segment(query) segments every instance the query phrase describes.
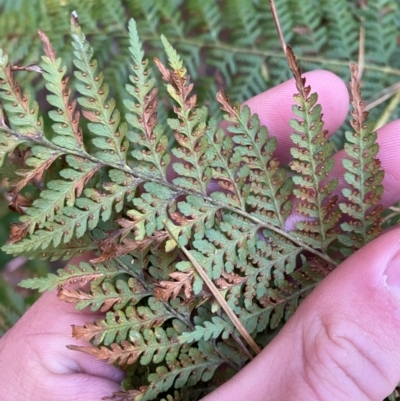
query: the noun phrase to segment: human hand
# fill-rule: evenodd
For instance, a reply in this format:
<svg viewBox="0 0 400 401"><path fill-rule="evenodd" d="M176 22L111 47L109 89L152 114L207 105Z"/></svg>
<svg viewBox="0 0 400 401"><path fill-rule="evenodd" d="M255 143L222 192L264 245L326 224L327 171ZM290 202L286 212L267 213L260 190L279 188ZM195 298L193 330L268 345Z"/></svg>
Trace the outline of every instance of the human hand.
<svg viewBox="0 0 400 401"><path fill-rule="evenodd" d="M232 380L204 399L205 401L268 400L298 399L303 400L382 400L400 380L400 346L396 344L400 331L400 294L397 299L396 277L400 288L400 230L393 230L371 243L349 259L317 287L268 347ZM118 389L121 373L104 363L94 361L89 355L68 351L64 346L76 342L69 337L71 324L81 325L96 318L92 313L74 312L70 306L57 301L54 293L44 295L0 342L0 381L2 385L0 401L98 400ZM295 90L293 81L279 86L248 101L252 111L259 114L262 123L268 126L271 134L278 137L278 155L284 163L289 160L291 107ZM332 134L340 126L348 111L348 95L344 84L335 76L326 72L314 72L305 74L314 91L319 92L319 101L328 113L325 118L325 126ZM383 203L388 206L400 197L400 171L395 159L400 152L400 122L394 122L379 131L380 155L385 174ZM339 159L334 172L339 178L343 172Z"/></svg>
<svg viewBox="0 0 400 401"><path fill-rule="evenodd" d="M7 332L0 340L0 401L97 401L119 390L123 375L121 371L101 361L97 361L89 355L68 350L66 346L73 343L83 345L87 344L71 339L71 324L81 325L96 318L101 317L101 313L81 312L74 310L74 306L58 300L55 292L49 292L42 295L40 299L31 307L12 329Z"/></svg>

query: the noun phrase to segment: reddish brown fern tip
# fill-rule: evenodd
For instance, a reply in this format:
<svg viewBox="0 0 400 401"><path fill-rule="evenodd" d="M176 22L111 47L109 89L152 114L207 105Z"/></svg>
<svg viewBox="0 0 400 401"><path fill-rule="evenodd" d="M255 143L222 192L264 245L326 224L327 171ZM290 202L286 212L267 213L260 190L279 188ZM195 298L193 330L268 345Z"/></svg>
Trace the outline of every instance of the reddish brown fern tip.
<svg viewBox="0 0 400 401"><path fill-rule="evenodd" d="M43 46L43 49L47 57L53 62L56 60L56 56L55 52L47 35L40 29L38 30L38 34Z"/></svg>
<svg viewBox="0 0 400 401"><path fill-rule="evenodd" d="M361 96L359 77L359 68L355 63L351 63L350 66L351 77L350 84L351 97L351 101L353 108L352 112L351 112L353 119L350 121L351 125L356 132L360 132L364 125L369 113L365 109L366 106Z"/></svg>

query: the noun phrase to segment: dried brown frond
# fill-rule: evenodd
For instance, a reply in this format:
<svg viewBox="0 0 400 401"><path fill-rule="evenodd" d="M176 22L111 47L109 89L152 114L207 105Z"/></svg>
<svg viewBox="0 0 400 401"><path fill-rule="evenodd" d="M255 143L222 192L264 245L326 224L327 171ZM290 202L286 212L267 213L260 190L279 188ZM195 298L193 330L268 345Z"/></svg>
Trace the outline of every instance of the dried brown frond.
<svg viewBox="0 0 400 401"><path fill-rule="evenodd" d="M75 181L74 188L76 195L76 197L80 197L85 187L85 186L88 182L102 166L102 165L99 164L95 166L83 176ZM86 159L83 159L77 156L73 156L75 157L75 159L84 161Z"/></svg>
<svg viewBox="0 0 400 401"><path fill-rule="evenodd" d="M222 89L221 89L217 92L216 99L221 105L221 110L225 111L229 116L232 119L237 119L237 114L238 116L237 110L235 107L231 106L228 96L226 95Z"/></svg>
<svg viewBox="0 0 400 401"><path fill-rule="evenodd" d="M352 127L356 132L360 132L364 125L369 113L365 109L366 105L362 99L361 94L360 87L360 83L358 77L359 73L358 66L352 62L350 65L351 78L350 83L351 98L351 102L353 107L351 114L353 118L350 122Z"/></svg>
<svg viewBox="0 0 400 401"><path fill-rule="evenodd" d="M19 223L15 223L11 224L10 229L10 234L9 238L6 243L8 244L12 244L18 242L24 238L25 238L29 231L30 227L30 223L28 222L17 222Z"/></svg>
<svg viewBox="0 0 400 401"><path fill-rule="evenodd" d="M158 92L158 88L154 88L146 95L143 109L144 111L141 117L141 124L145 131L147 136L153 144L155 138L152 132L157 122Z"/></svg>
<svg viewBox="0 0 400 401"><path fill-rule="evenodd" d="M161 74L163 80L167 82L172 84L171 76L171 72L158 58L154 58L154 61Z"/></svg>
<svg viewBox="0 0 400 401"><path fill-rule="evenodd" d="M21 91L21 89L19 83L14 80L14 75L13 77L12 69L10 64L8 64L5 68L5 73L8 84L15 98L16 98L19 105L24 111L25 114L28 114L30 112L29 105L28 97L23 95ZM31 132L27 132L26 135L36 135L39 131L37 126L35 130ZM39 121L38 124L39 126Z"/></svg>
<svg viewBox="0 0 400 401"><path fill-rule="evenodd" d="M84 326L80 326L72 325L72 336L77 339L83 340L89 342L94 338L98 337L96 336L101 336L104 331L107 327L103 325L101 319L97 319L94 323L85 323L85 325Z"/></svg>
<svg viewBox="0 0 400 401"><path fill-rule="evenodd" d="M78 351L83 352L96 357L97 359L106 360L108 363L113 364L117 362L119 366L124 367L122 366L132 365L140 356L143 352L143 349L137 349L134 344L128 341L123 340L120 345L115 343L111 344L110 348L103 346L99 347L83 346L68 345L67 348Z"/></svg>
<svg viewBox="0 0 400 401"><path fill-rule="evenodd" d="M196 107L197 97L195 94L189 96L193 89L193 83L188 83L190 79L190 76L186 74L187 75L182 76L180 71L175 71L167 69L159 59L155 58L155 62L164 80L171 85L172 85L181 98L184 105L186 109L193 109ZM176 107L173 108L177 111Z"/></svg>
<svg viewBox="0 0 400 401"><path fill-rule="evenodd" d="M101 254L90 262L95 263L101 263L107 260L133 252L142 252L147 248L151 246L158 247L169 235L161 230L142 240L134 240L130 238L126 238L135 228L137 222L126 219L119 219L115 221L123 228L108 232L108 237L98 241L97 244L99 250Z"/></svg>
<svg viewBox="0 0 400 401"><path fill-rule="evenodd" d="M190 299L192 295L192 282L194 277L195 271L193 268L184 272L172 272L169 276L176 281L162 281L158 283L158 287L155 288L154 293L157 298L165 302L170 298L175 299L183 290L186 299Z"/></svg>
<svg viewBox="0 0 400 401"><path fill-rule="evenodd" d="M77 303L81 301L90 301L94 299L95 295L86 292L80 289L68 289L62 286L58 291L57 297L61 300L66 302L73 303ZM111 309L113 305L121 301L121 298L116 292L114 297L109 297L111 296L104 297L100 311L105 312Z"/></svg>
<svg viewBox="0 0 400 401"><path fill-rule="evenodd" d="M224 271L219 279L215 280L216 285L220 288L218 289L224 290L232 287L242 282L246 281L246 277L244 277L234 273L228 273Z"/></svg>
<svg viewBox="0 0 400 401"><path fill-rule="evenodd" d="M58 289L57 297L61 300L71 303L76 303L83 300L87 301L88 300L92 299L91 295L84 291L80 290L71 289L67 289L64 287L62 287Z"/></svg>
<svg viewBox="0 0 400 401"><path fill-rule="evenodd" d="M6 114L2 105L0 103L0 126L3 127L8 128L10 127L8 119Z"/></svg>
<svg viewBox="0 0 400 401"><path fill-rule="evenodd" d="M62 97L64 104L64 109L67 114L68 119L70 124L69 124L74 134L78 144L83 148L83 141L82 130L79 123L80 117L80 112L76 108L77 104L77 100L71 100L71 90L68 86L69 78L70 77L66 76L61 80L61 89ZM39 29L38 33L42 43L44 52L53 64L56 60L56 54L47 35L43 31Z"/></svg>
<svg viewBox="0 0 400 401"><path fill-rule="evenodd" d="M296 83L296 87L303 99L307 100L309 96L311 88L308 84L306 87L306 79L302 75L302 71L297 62L296 58L292 49L288 44L286 47L286 53L288 65L292 72Z"/></svg>
<svg viewBox="0 0 400 401"><path fill-rule="evenodd" d="M22 215L23 214L25 213L25 208L31 206L33 201L30 199L24 196L19 193L17 196L13 197L10 202L8 208L9 206L9 209Z"/></svg>
<svg viewBox="0 0 400 401"><path fill-rule="evenodd" d="M56 57L56 55L51 43L47 35L40 29L38 30L38 34L43 46L43 49L47 57L53 62L55 61Z"/></svg>
<svg viewBox="0 0 400 401"><path fill-rule="evenodd" d="M8 194L11 195L14 201L15 198L24 187L30 183L32 183L37 186L41 187L43 184L43 177L44 173L48 170L52 163L58 158L59 154L56 154L47 160L43 161L43 163L36 168L29 170L24 169L22 170L17 170L16 174L23 177L22 179L11 183L11 189Z"/></svg>

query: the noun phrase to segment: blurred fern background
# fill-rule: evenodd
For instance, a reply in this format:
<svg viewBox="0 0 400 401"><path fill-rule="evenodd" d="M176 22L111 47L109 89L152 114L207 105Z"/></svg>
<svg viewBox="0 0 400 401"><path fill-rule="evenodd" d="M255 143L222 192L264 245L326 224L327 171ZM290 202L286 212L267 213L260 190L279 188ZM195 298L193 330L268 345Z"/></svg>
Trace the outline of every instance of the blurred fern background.
<svg viewBox="0 0 400 401"><path fill-rule="evenodd" d="M277 36L267 0L19 0L0 0L0 49L9 54L12 63L21 67L39 63L42 52L37 30L42 29L49 36L58 57L72 70L72 55L69 32L69 17L73 9L77 11L82 26L94 48L96 58L118 104L125 95L125 85L130 67L127 25L129 18L134 17L148 56L165 57L159 35L164 34L182 56L193 80L200 104L207 103L213 115L220 114L215 98L216 91L222 86L232 100L241 102L291 77ZM400 116L400 0L276 0L276 6L286 41L292 45L303 70L326 69L336 73L347 82L349 78L349 61L357 62L362 70L362 86L363 96L369 104L371 116L379 126ZM17 288L18 281L28 275L39 274L52 267L43 262L13 259L1 252L0 257L0 335L15 322L34 298L30 293L22 293ZM36 96L44 111L46 91L38 73L21 71L16 74L22 87ZM7 207L7 184L0 181L0 241L3 245L8 237L9 223L18 219ZM166 119L170 110L169 103L160 102L159 119ZM341 147L341 138L347 122L335 138L336 147Z"/></svg>

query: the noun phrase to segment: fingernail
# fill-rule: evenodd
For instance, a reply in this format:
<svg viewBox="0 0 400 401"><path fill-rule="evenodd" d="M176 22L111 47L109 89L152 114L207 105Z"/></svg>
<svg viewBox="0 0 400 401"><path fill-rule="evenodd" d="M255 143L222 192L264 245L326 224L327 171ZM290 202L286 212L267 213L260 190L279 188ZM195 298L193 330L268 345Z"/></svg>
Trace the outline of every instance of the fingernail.
<svg viewBox="0 0 400 401"><path fill-rule="evenodd" d="M396 299L400 302L400 252L397 252L388 264L387 268L384 273L383 278L384 284Z"/></svg>

